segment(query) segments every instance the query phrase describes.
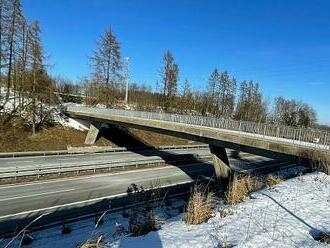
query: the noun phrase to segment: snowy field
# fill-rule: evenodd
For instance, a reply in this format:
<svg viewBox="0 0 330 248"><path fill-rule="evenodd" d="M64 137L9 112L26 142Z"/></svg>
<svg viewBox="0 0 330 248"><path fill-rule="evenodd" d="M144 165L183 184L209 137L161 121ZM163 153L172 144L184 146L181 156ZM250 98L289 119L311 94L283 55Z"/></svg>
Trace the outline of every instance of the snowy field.
<svg viewBox="0 0 330 248"><path fill-rule="evenodd" d="M252 193L249 199L245 202L232 207L219 204L216 209L214 216L206 223L199 225L186 225L182 220L182 214L178 213L177 207L184 205L182 201L173 201L172 207L163 207L158 216L161 220L160 230L140 237L131 237L123 231L127 226L128 220L119 213L104 216L104 224L95 229L95 218L74 223L69 225L72 230L71 234L61 235L62 227L56 227L48 230L32 233L34 240L28 247L40 248L53 247L77 247L85 241L102 235L105 237L106 247L187 247L279 247L329 247L313 239L312 235L316 234L321 231L330 232L330 177L322 173L313 173L297 177L283 182L275 186ZM231 213L225 217L220 217L221 208ZM8 240L0 241L0 247L4 247ZM18 247L19 240L16 240L11 247Z"/></svg>

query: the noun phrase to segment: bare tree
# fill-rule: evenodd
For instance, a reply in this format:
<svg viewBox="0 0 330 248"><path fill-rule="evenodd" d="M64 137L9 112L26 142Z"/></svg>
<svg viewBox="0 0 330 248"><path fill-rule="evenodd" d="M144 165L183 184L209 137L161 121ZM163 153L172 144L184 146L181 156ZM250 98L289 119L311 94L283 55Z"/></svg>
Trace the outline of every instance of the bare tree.
<svg viewBox="0 0 330 248"><path fill-rule="evenodd" d="M243 81L240 86L240 93L235 113L234 118L240 120L252 121L257 122L265 122L267 118L267 105L262 96L258 83Z"/></svg>
<svg viewBox="0 0 330 248"><path fill-rule="evenodd" d="M97 44L97 48L94 52L91 58L93 65L94 70L93 75L97 82L104 83L108 86L110 85L114 87L120 76L121 64L121 58L120 45L116 37L110 28L105 31L105 35L101 36Z"/></svg>
<svg viewBox="0 0 330 248"><path fill-rule="evenodd" d="M171 52L170 51L166 51L163 58L163 66L161 70L162 82L162 90L163 96L162 103L165 109L166 110L167 110L175 105L174 102L175 97L177 94L178 83L179 77L179 68L177 64L176 64L173 56Z"/></svg>
<svg viewBox="0 0 330 248"><path fill-rule="evenodd" d="M8 100L10 92L10 89L12 85L12 81L15 58L15 44L21 21L19 20L23 17L22 13L20 0L12 0L11 2L10 0L11 9L10 7L11 12L9 15L8 40L7 38L8 46L8 61L7 82L7 90L6 99Z"/></svg>
<svg viewBox="0 0 330 248"><path fill-rule="evenodd" d="M221 76L217 68L215 68L211 74L208 80L208 93L207 108L207 112L209 112L213 115L215 115L218 111L218 89L220 84Z"/></svg>
<svg viewBox="0 0 330 248"><path fill-rule="evenodd" d="M189 81L186 79L184 82L182 95L181 97L181 101L180 108L186 113L192 110L193 108L193 94L191 89L191 85Z"/></svg>
<svg viewBox="0 0 330 248"><path fill-rule="evenodd" d="M306 127L313 127L316 123L316 112L312 107L305 103L292 99L293 100L288 100L282 97L277 97L275 100L273 116L273 121L278 124L293 126Z"/></svg>
<svg viewBox="0 0 330 248"><path fill-rule="evenodd" d="M220 81L218 85L218 103L219 107L220 115L226 117L231 117L234 110L235 101L236 87L236 79L234 78L230 78L230 77L227 71L226 71L222 73L221 72Z"/></svg>

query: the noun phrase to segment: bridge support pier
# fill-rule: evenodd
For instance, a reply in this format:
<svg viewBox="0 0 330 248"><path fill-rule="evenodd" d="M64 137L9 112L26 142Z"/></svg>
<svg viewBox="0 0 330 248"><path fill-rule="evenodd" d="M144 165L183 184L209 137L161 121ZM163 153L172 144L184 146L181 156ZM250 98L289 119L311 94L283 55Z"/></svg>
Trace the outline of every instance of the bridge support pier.
<svg viewBox="0 0 330 248"><path fill-rule="evenodd" d="M211 155L212 153L212 158L214 166L216 177L216 178L223 186L227 186L229 182L231 174L231 169L229 165L229 162L225 147L210 145L209 144Z"/></svg>
<svg viewBox="0 0 330 248"><path fill-rule="evenodd" d="M89 145L93 145L96 141L98 137L100 130L100 125L99 125L96 123L92 122L90 125L90 127L85 140L85 144Z"/></svg>

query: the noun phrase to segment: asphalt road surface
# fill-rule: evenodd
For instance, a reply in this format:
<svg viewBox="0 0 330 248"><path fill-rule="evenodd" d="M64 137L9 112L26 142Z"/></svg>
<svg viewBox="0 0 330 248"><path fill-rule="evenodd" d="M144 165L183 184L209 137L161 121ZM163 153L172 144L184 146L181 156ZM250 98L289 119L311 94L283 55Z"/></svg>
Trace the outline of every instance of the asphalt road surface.
<svg viewBox="0 0 330 248"><path fill-rule="evenodd" d="M200 176L212 176L214 172L213 167L211 163L201 163L194 165L172 166L157 168L144 169L111 174L105 174L92 176L53 180L41 182L17 185L0 186L0 219L5 216L25 212L62 205L79 201L84 201L96 198L125 193L129 185L133 183L146 187L148 187L152 184L168 185L186 182L190 182ZM270 165L283 164L281 162L260 157L251 157L238 160L231 159L230 161L233 167L244 169Z"/></svg>
<svg viewBox="0 0 330 248"><path fill-rule="evenodd" d="M180 184L190 183L199 178L212 176L214 173L213 164L205 162L201 162L192 165L170 166L126 171L112 174L105 174L73 178L69 178L17 185L0 186L0 229L4 230L6 227L4 223L9 220L15 220L33 216L37 216L45 212L55 212L67 208L73 208L77 205L85 205L115 196L124 195L127 191L128 187L133 183L148 189L152 186L169 186ZM86 162L86 160L91 161L109 159L132 159L148 157L150 154L134 154L130 152L123 153L71 155L56 157L52 156L48 157L38 157L8 159L6 166L12 159L24 166L25 161L29 161L29 164L47 162L53 163L60 158L71 160L72 159ZM230 164L234 169L243 170L258 168L271 165L283 165L283 162L257 156L250 155L237 159L230 159ZM181 151L183 150L170 151L170 153L181 154L188 153L201 154L205 155L210 153L208 149L199 149L197 150ZM157 151L152 151L151 154L153 157Z"/></svg>
<svg viewBox="0 0 330 248"><path fill-rule="evenodd" d="M65 155L39 156L28 157L6 158L0 158L0 168L21 167L34 167L50 165L69 165L85 163L111 162L134 161L138 160L157 159L167 157L172 157L176 155L190 154L203 155L210 155L210 152L208 148L199 148L197 149L189 149L167 150L152 150L130 151L120 152L98 153L75 154Z"/></svg>

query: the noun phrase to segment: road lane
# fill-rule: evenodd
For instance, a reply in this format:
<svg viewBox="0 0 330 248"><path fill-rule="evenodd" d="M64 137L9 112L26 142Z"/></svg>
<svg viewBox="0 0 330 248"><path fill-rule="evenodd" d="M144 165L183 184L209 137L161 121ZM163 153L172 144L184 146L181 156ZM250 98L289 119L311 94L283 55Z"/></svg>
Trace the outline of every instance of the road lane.
<svg viewBox="0 0 330 248"><path fill-rule="evenodd" d="M97 198L124 193L126 192L128 187L133 183L148 188L153 184L162 185L169 185L179 183L192 181L197 176L205 175L206 176L212 176L213 172L212 165L198 164L200 165L187 165L179 167L172 166L160 168L145 169L120 173L78 178L75 180L66 180L45 182L41 184L35 184L21 185L6 187L0 187L0 202L1 206L0 213L0 221L3 216L29 211L72 203L79 201L84 201Z"/></svg>
<svg viewBox="0 0 330 248"><path fill-rule="evenodd" d="M194 154L202 156L205 155L210 155L210 152L208 148L199 148L197 149L189 149L167 150L155 150L133 151L100 153L94 153L76 154L64 155L42 156L27 157L7 158L0 158L0 168L22 167L39 166L53 165L55 166L59 164L64 165L69 164L92 163L104 162L121 161L143 160L150 159L156 159L178 155L190 154Z"/></svg>

